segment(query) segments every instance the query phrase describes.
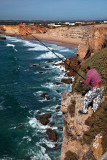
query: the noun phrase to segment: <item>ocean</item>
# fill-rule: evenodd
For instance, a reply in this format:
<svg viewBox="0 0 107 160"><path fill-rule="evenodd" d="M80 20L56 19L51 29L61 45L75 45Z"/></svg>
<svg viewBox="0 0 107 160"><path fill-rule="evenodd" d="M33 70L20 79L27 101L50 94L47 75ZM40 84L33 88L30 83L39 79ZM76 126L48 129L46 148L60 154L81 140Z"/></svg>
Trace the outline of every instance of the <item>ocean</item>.
<svg viewBox="0 0 107 160"><path fill-rule="evenodd" d="M27 40L16 37L6 36L6 40L0 40L0 160L59 160L61 152L62 138L63 120L61 111L57 107L61 106L61 94L65 92L72 91L72 84L63 84L57 85L53 82L60 82L63 77L65 77L64 67L59 65L53 65L60 63L59 59L52 53L46 48L37 41L31 40ZM48 47L64 60L66 57L76 56L77 49L70 47L62 46L55 42L43 41ZM35 118L46 113L51 113L50 121L55 123L52 127L48 125L43 125ZM54 142L48 139L45 131L49 128L54 129L58 136L58 141ZM40 96L44 93L47 93L49 97L48 101Z"/></svg>

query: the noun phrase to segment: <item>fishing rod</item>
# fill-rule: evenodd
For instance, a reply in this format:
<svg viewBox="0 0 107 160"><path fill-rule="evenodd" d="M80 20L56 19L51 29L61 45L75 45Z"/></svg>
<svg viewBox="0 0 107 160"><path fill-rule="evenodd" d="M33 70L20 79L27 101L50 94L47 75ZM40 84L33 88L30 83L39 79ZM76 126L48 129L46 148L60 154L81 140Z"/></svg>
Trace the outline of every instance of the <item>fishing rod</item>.
<svg viewBox="0 0 107 160"><path fill-rule="evenodd" d="M24 30L31 35L34 39L38 41L44 46L51 52L55 55L57 56L55 57L57 57L63 62L71 69L76 73L82 78L85 80L85 78L81 75L73 68L60 57L46 45L39 39L31 33L28 31L23 27Z"/></svg>

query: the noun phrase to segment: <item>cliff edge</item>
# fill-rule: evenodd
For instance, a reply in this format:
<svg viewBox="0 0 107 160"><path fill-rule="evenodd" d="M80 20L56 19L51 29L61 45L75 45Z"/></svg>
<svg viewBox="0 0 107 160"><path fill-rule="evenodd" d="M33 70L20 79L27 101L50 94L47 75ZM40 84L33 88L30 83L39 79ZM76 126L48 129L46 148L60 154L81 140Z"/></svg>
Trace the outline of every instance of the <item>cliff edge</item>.
<svg viewBox="0 0 107 160"><path fill-rule="evenodd" d="M89 57L94 55L95 53L103 48L107 47L107 24L94 25L84 26L78 26L64 27L60 27L52 29L51 29L44 27L39 27L35 25L29 26L31 25L18 24L20 25L0 25L0 33L8 35L20 36L26 38L33 39L34 37L34 36L40 39L55 41L66 43L68 43L72 46L73 45L77 47L77 53L79 57L80 60L86 59ZM32 36L33 34L33 38Z"/></svg>
<svg viewBox="0 0 107 160"><path fill-rule="evenodd" d="M98 160L103 154L107 152L107 124L106 126L107 118L107 68L107 48L104 49L96 53L91 57L87 59L85 63L87 64L92 68L96 68L100 74L101 77L103 81L105 90L102 101L101 102L96 112L94 114L90 106L89 105L88 114L84 115L79 114L78 112L82 107L83 98L86 91L86 87L78 82L82 79L78 76L76 76L73 86L73 90L72 93L66 93L62 94L61 101L61 110L63 114L63 123L64 121L63 128L63 140L62 147L61 156L60 160ZM83 72L82 72L80 67L79 72L84 78L85 76Z"/></svg>

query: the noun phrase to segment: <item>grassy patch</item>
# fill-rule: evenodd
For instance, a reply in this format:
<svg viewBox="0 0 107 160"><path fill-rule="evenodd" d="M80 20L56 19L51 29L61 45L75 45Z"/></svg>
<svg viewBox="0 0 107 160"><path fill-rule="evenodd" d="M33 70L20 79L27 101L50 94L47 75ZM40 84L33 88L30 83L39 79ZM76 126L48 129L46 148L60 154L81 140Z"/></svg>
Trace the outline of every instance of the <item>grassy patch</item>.
<svg viewBox="0 0 107 160"><path fill-rule="evenodd" d="M65 155L65 159L63 160L78 160L77 155L76 153L69 151L67 151Z"/></svg>
<svg viewBox="0 0 107 160"><path fill-rule="evenodd" d="M89 131L85 132L83 136L83 142L89 144L91 144L92 140L94 139L97 134L101 133L103 136L102 140L103 152L105 153L107 150L107 97L104 102L100 104L98 109L95 113L94 112L92 116L87 119L85 123L86 123L86 125L90 126L90 127Z"/></svg>
<svg viewBox="0 0 107 160"><path fill-rule="evenodd" d="M91 68L95 68L97 70L101 77L102 78L105 90L104 91L104 95L107 95L107 48L105 48L103 49L92 56L93 57L88 58L86 62L84 63L90 66ZM81 94L85 94L87 91L88 88L89 90L89 86L87 89L87 86L80 84L80 80L82 79L81 77L77 75L76 78L76 79L73 85L73 92L77 91L75 89L75 88L81 92ZM83 73L83 70L82 72L80 67L79 71L80 75L82 75L85 79L85 73Z"/></svg>

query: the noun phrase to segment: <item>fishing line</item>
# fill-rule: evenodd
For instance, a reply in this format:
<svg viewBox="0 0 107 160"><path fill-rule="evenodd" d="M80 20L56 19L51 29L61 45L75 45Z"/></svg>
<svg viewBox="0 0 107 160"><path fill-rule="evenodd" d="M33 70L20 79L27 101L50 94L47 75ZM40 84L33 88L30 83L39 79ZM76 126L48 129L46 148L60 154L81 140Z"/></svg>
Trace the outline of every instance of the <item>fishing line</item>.
<svg viewBox="0 0 107 160"><path fill-rule="evenodd" d="M53 51L46 45L39 39L28 31L23 27L24 30L28 33L35 39L38 41L44 46L51 52L55 55L57 56L55 57L57 57L63 62L71 69L76 73L82 78L85 80L85 78L81 75L73 68L68 64L60 57Z"/></svg>

